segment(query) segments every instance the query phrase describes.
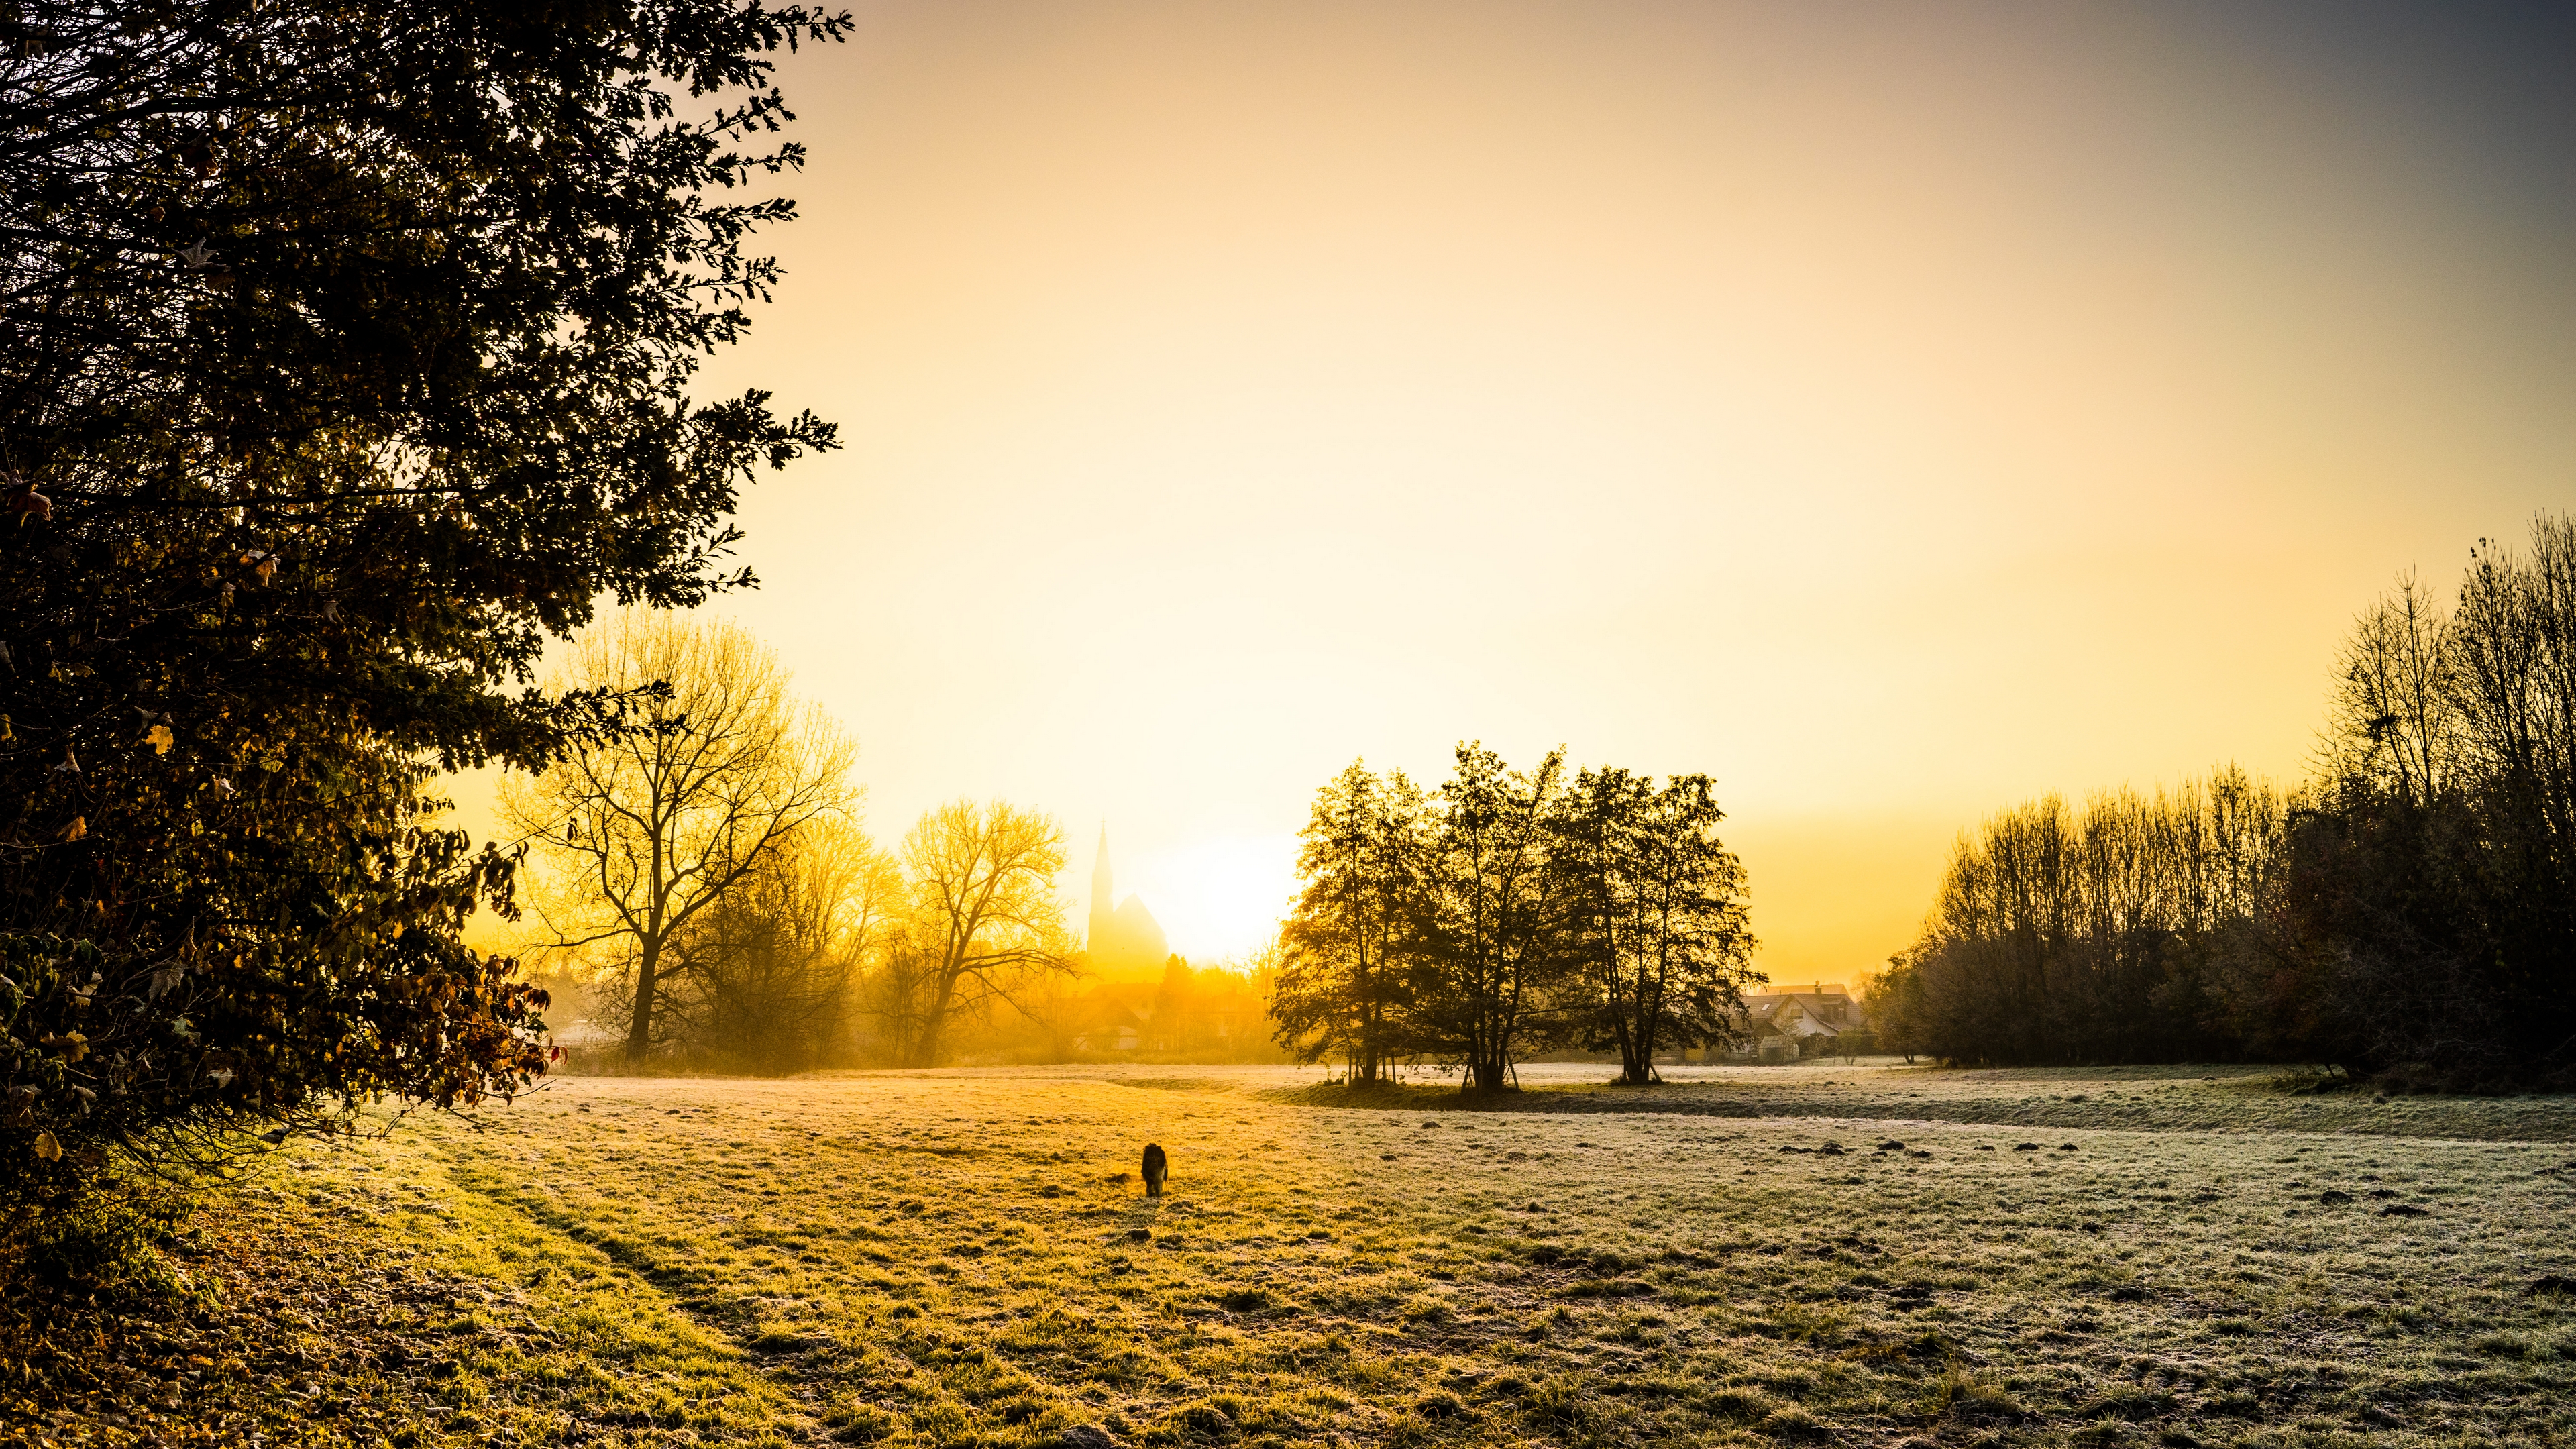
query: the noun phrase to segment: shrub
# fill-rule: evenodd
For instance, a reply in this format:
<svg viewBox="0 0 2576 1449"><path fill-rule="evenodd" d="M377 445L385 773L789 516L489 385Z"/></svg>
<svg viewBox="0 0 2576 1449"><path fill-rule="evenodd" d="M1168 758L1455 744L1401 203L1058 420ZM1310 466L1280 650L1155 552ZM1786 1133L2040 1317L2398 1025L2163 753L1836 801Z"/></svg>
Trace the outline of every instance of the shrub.
<svg viewBox="0 0 2576 1449"><path fill-rule="evenodd" d="M177 1237L192 1205L190 1197L166 1179L147 1173L85 1175L72 1190L29 1208L14 1241L0 1245L0 1281L8 1281L13 1297L23 1288L60 1294L105 1295L163 1306L198 1296L199 1286L160 1251Z"/></svg>

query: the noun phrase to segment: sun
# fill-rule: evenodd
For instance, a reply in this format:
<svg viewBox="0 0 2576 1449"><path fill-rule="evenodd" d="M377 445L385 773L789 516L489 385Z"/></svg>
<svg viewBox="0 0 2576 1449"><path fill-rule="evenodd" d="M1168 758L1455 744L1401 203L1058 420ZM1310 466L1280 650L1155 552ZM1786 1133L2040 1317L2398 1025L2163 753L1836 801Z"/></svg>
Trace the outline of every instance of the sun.
<svg viewBox="0 0 2576 1449"><path fill-rule="evenodd" d="M1142 896L1164 928L1173 950L1202 966L1258 952L1272 941L1296 888L1296 837L1284 834L1203 836L1161 850L1147 850L1121 872L1120 894L1132 889Z"/></svg>

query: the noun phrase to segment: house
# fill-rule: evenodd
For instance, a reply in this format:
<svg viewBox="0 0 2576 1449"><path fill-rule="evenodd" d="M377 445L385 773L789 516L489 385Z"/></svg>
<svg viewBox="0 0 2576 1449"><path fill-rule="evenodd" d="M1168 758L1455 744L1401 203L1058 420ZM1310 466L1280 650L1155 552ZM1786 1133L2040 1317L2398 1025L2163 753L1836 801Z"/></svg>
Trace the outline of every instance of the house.
<svg viewBox="0 0 2576 1449"><path fill-rule="evenodd" d="M1084 1052L1134 1052L1143 1046L1147 1018L1145 1014L1106 1002L1107 1010L1099 1012L1093 1026L1072 1038L1071 1045L1074 1050Z"/></svg>
<svg viewBox="0 0 2576 1449"><path fill-rule="evenodd" d="M1745 995L1740 1029L1746 1038L1733 1060L1769 1063L1832 1050L1837 1037L1867 1028L1867 1020L1859 1003L1841 983L1814 983L1806 990L1769 991Z"/></svg>
<svg viewBox="0 0 2576 1449"><path fill-rule="evenodd" d="M1767 1032L1798 1037L1832 1037L1867 1024L1858 1002L1850 996L1843 985L1817 983L1804 992L1782 991L1748 995L1745 999L1746 1020L1758 1036Z"/></svg>

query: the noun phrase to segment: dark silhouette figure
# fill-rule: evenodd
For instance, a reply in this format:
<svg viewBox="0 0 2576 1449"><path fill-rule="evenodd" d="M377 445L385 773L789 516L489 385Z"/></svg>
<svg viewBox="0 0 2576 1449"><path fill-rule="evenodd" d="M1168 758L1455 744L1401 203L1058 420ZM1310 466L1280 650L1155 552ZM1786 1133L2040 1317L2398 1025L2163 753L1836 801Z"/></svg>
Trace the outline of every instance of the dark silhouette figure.
<svg viewBox="0 0 2576 1449"><path fill-rule="evenodd" d="M1147 1197L1158 1197L1162 1195L1164 1183L1168 1174L1167 1156L1159 1145L1149 1143L1143 1151L1142 1172Z"/></svg>

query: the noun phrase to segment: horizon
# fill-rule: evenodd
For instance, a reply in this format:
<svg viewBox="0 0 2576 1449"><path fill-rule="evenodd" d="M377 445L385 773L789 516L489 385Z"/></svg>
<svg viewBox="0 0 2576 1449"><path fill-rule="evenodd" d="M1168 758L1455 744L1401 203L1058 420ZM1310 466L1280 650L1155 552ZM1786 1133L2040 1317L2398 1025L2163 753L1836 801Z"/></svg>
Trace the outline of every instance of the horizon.
<svg viewBox="0 0 2576 1449"><path fill-rule="evenodd" d="M10 286L0 289L0 762L20 803L1 850L0 1441L13 1443L1339 1449L1867 1444L1910 1449L2404 1449L2576 1439L2576 291L2576 8L2383 0L1597 0L1024 0L1005 6L615 0L563 10L260 3L13 11L0 63Z"/></svg>

